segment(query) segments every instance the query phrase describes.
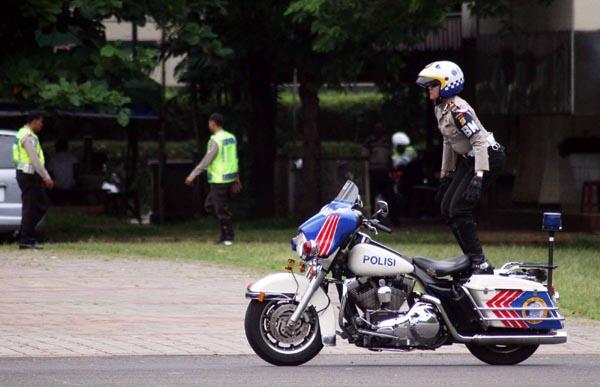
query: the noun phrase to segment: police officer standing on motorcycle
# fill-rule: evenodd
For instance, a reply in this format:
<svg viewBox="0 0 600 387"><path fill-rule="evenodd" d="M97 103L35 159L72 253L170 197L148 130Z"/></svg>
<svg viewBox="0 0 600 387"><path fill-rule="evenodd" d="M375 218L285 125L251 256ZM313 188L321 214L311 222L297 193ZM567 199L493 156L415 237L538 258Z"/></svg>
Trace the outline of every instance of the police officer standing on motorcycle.
<svg viewBox="0 0 600 387"><path fill-rule="evenodd" d="M418 75L416 83L427 90L429 99L434 103L438 126L443 138L443 148L439 190L436 199L441 205L441 213L443 218L450 227L464 254L468 256L471 262L473 274L493 274L493 268L486 258L482 249L473 215L473 211L481 196L482 190L488 187L492 176L502 168L505 160L504 147L495 141L493 134L485 130L472 107L463 99L456 95L464 89L464 75L459 66L449 61L437 61L426 66Z"/></svg>

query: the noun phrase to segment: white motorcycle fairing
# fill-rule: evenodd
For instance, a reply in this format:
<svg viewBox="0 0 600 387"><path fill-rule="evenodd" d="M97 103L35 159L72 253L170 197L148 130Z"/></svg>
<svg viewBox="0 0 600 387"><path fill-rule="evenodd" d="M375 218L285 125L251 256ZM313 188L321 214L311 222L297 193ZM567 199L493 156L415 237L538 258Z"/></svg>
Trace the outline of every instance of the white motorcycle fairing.
<svg viewBox="0 0 600 387"><path fill-rule="evenodd" d="M306 277L291 273L275 273L269 275L250 285L246 291L246 298L253 299L258 299L262 298L261 294L264 294L263 302L275 300L293 300L299 302L303 294L305 294L309 286L309 281ZM323 344L329 346L335 346L336 330L336 322L334 308L329 298L320 287L315 291L308 305L312 305L318 313L321 336Z"/></svg>
<svg viewBox="0 0 600 387"><path fill-rule="evenodd" d="M388 250L369 243L358 243L349 251L348 258L348 266L352 272L357 276L395 276L395 275L412 273L414 269L413 265L407 260L401 256Z"/></svg>

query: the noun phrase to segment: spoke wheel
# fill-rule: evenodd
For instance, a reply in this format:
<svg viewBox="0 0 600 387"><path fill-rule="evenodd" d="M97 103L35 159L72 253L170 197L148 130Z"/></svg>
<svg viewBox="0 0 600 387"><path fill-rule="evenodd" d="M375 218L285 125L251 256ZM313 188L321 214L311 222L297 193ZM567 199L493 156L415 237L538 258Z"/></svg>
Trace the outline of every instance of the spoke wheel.
<svg viewBox="0 0 600 387"><path fill-rule="evenodd" d="M246 313L245 324L246 335L249 343L255 352L262 358L271 364L280 365L298 365L307 362L319 353L323 346L321 340L317 313L312 307L307 309L296 324L288 326L289 319L296 308L297 304L288 302L260 302L253 300L249 305Z"/></svg>

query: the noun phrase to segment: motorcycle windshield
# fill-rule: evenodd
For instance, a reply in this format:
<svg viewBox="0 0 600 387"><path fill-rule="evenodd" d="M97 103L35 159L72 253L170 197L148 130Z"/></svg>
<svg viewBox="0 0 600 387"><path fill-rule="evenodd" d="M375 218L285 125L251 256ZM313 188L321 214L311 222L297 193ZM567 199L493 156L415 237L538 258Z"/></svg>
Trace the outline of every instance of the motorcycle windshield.
<svg viewBox="0 0 600 387"><path fill-rule="evenodd" d="M359 189L352 181L348 180L344 185L334 200L334 201L352 205L353 206L359 198Z"/></svg>
<svg viewBox="0 0 600 387"><path fill-rule="evenodd" d="M328 256L338 248L356 229L359 225L359 216L357 212L352 209L359 198L359 191L357 186L351 181L347 181L333 201L326 205L315 215L302 224L298 230L305 235L306 240L314 240L318 246L318 255L322 257ZM292 249L295 249L295 242L292 240Z"/></svg>

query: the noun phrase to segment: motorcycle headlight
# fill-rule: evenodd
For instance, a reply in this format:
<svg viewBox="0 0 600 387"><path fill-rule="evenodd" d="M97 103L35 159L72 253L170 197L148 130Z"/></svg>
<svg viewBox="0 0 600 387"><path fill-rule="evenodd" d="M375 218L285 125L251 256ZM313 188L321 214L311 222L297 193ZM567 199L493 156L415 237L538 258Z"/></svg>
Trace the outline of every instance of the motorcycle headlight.
<svg viewBox="0 0 600 387"><path fill-rule="evenodd" d="M304 244L307 240L306 236L302 233L298 233L300 234L295 238L295 250L299 257L303 257L303 248Z"/></svg>
<svg viewBox="0 0 600 387"><path fill-rule="evenodd" d="M317 256L319 245L313 240L308 240L304 234L300 233L297 237L293 238L293 243L295 243L295 250L298 255L302 260L306 261L313 258Z"/></svg>

